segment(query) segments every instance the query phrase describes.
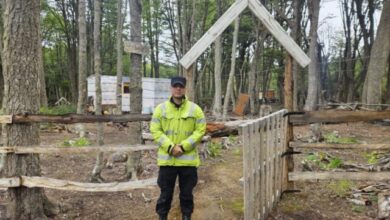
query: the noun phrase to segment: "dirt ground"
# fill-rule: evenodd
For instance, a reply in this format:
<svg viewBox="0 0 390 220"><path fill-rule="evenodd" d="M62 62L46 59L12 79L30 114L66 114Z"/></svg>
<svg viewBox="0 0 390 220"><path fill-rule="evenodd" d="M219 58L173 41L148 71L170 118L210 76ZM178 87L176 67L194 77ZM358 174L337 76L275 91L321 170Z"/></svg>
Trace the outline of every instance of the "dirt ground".
<svg viewBox="0 0 390 220"><path fill-rule="evenodd" d="M195 211L192 219L208 220L243 219L243 188L239 180L242 176L242 145L238 142L229 148L222 151L220 156L206 159L198 169L199 181L195 191ZM49 198L60 206L60 213L53 219L114 219L118 220L127 219L157 219L155 212L155 204L159 194L158 186L150 189L142 189L125 192L95 193L62 191L46 189L45 191ZM319 182L296 182L296 188L302 192L297 193L285 194L267 219L376 219L377 205L374 200L372 206L357 206L350 203L344 196L337 193L330 185L336 185L330 181L323 181ZM90 174L95 162L95 155L42 155L41 159L42 175L54 178L85 182L89 182ZM340 136L347 137L353 137L361 142L374 143L390 143L390 126L367 123L352 123L354 124L323 125L323 133L330 133L337 130ZM66 132L57 132L41 131L41 143L49 145L62 143L66 140L76 138L77 134ZM126 144L127 129L120 130L113 126L105 126L105 144ZM142 160L144 171L140 178L148 178L156 176L158 168L155 164L156 152L144 152ZM116 163L112 169L105 169L102 175L106 182L120 181L125 170L125 163ZM351 161L364 161L362 152L350 150L345 152L337 151L329 152ZM178 188L176 187L172 209L169 215L169 219L181 219L178 197ZM301 126L294 129L295 136L299 139L304 139L308 132L308 126ZM295 157L296 170L301 171L302 167L300 163L307 155L308 151ZM93 142L95 138L95 130L93 125L88 125L89 139ZM370 184L369 182L353 182L352 186L357 187ZM0 200L6 199L6 195L2 192Z"/></svg>

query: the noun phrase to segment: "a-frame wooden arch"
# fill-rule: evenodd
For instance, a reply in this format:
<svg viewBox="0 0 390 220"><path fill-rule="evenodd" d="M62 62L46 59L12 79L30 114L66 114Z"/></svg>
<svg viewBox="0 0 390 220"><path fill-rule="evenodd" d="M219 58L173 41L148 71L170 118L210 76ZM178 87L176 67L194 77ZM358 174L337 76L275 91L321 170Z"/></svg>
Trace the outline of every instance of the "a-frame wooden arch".
<svg viewBox="0 0 390 220"><path fill-rule="evenodd" d="M258 0L237 0L214 24L192 47L182 58L179 62L187 70L196 60L215 40L232 22L235 18L241 14L243 10L249 7L251 11L252 11L268 30L289 53L299 64L303 67L307 66L310 62L309 58L304 52L294 41L286 32L267 10Z"/></svg>

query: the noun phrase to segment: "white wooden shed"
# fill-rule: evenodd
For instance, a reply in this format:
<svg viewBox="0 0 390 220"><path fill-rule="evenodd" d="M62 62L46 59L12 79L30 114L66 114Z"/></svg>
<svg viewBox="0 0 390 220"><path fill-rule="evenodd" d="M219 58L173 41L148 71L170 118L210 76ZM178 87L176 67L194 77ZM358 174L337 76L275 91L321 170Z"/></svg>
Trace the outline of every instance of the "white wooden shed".
<svg viewBox="0 0 390 220"><path fill-rule="evenodd" d="M170 94L170 79L164 78L148 78L144 77L142 80L142 113L147 114L152 113L155 107L169 98ZM102 105L116 107L116 88L117 78L116 76L102 75L101 78L102 100ZM122 112L130 112L130 106L129 77L122 77ZM92 97L95 105L95 77L96 76L92 75L87 78L87 85L88 97Z"/></svg>

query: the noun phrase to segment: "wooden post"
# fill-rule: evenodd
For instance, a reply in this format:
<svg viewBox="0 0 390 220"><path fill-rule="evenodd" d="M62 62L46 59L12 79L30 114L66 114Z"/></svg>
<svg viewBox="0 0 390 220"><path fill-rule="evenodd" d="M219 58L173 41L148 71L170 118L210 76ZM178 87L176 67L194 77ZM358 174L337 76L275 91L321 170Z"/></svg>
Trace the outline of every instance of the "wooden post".
<svg viewBox="0 0 390 220"><path fill-rule="evenodd" d="M293 84L292 67L293 59L291 55L287 55L286 60L285 67L284 90L284 106L289 112L293 111ZM294 188L294 183L288 180L288 172L292 172L294 168L294 163L292 155L287 155L284 160L283 175L283 184L282 191ZM285 142L284 145L284 153L293 150L288 146L289 142L293 140L293 128L292 124L288 123L287 125Z"/></svg>

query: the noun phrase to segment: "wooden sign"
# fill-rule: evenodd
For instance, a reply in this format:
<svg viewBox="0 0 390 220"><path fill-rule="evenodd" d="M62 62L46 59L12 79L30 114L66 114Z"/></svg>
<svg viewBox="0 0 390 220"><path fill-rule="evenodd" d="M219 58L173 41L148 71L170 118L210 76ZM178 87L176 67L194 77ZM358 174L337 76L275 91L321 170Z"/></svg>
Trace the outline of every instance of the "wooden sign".
<svg viewBox="0 0 390 220"><path fill-rule="evenodd" d="M149 53L149 49L148 47L143 45L142 43L138 42L133 42L125 41L124 44L124 51L128 53L133 53L138 54L145 55Z"/></svg>

